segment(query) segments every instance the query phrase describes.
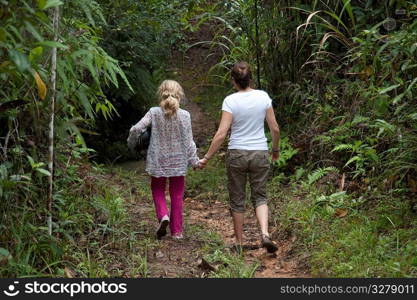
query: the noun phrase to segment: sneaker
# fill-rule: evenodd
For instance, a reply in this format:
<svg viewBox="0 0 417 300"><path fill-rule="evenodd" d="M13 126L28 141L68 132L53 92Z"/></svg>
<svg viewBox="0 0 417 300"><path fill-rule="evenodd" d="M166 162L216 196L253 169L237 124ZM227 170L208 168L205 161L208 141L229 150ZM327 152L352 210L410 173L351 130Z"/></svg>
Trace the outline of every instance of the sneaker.
<svg viewBox="0 0 417 300"><path fill-rule="evenodd" d="M157 239L160 239L167 234L167 227L169 224L169 218L166 214L161 220L157 231L156 233Z"/></svg>
<svg viewBox="0 0 417 300"><path fill-rule="evenodd" d="M182 233L176 233L178 234L174 234L172 235L172 239L176 240L180 240L184 238Z"/></svg>
<svg viewBox="0 0 417 300"><path fill-rule="evenodd" d="M269 253L273 253L277 251L278 249L278 248L274 242L273 243L269 236L265 235L262 235L262 247L266 248Z"/></svg>

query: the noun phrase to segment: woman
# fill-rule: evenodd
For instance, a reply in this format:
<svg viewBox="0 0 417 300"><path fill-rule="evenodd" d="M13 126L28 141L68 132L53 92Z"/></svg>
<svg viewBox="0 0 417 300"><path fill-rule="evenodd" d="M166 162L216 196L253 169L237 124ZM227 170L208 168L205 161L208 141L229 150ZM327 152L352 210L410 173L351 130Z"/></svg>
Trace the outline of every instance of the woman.
<svg viewBox="0 0 417 300"><path fill-rule="evenodd" d="M251 78L250 66L245 62L241 62L234 65L231 74L233 85L237 92L225 98L222 107L222 115L220 124L207 153L200 161L200 166L204 167L218 150L223 142L230 127L231 133L226 162L230 203L236 240L238 249L242 249L244 216L246 193L246 185L248 177L251 190L251 199L261 231L261 243L271 253L277 251L277 246L270 240L268 229L268 212L266 186L269 171L268 146L264 131L264 122L266 118L272 137L272 161L277 161L279 154L279 145L280 133L272 105L272 101L266 92L250 88Z"/></svg>
<svg viewBox="0 0 417 300"><path fill-rule="evenodd" d="M170 227L171 236L175 239L183 239L183 199L185 184L185 175L189 166L198 167L198 158L196 152L196 146L193 140L190 115L188 112L179 108L180 100L184 98L184 93L182 88L178 82L171 80L164 80L158 88L159 107L152 107L144 117L135 125L130 130L128 141L131 149L138 134L144 131L148 126L152 126L150 144L147 154L146 165L146 171L151 177L151 188L157 216L159 222L159 226L156 233L157 238L160 239L166 235L168 224ZM165 194L166 181L169 181L169 190L171 201L171 212L169 213L166 203Z"/></svg>

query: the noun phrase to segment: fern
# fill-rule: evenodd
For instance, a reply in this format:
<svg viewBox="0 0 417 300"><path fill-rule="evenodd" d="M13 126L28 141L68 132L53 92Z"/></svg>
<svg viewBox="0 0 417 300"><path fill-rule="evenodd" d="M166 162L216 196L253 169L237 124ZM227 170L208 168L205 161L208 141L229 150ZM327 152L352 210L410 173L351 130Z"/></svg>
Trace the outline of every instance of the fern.
<svg viewBox="0 0 417 300"><path fill-rule="evenodd" d="M336 146L330 151L333 152L337 151L338 152L346 150L353 150L354 146L355 145L349 144L341 144Z"/></svg>
<svg viewBox="0 0 417 300"><path fill-rule="evenodd" d="M396 126L393 125L385 121L385 120L378 119L374 122L376 123L370 127L376 128L379 130L376 137L378 138L384 133L391 134L391 135L395 133L396 129Z"/></svg>
<svg viewBox="0 0 417 300"><path fill-rule="evenodd" d="M332 137L325 135L319 135L315 137L311 140L314 142L327 143L329 143L333 140Z"/></svg>
<svg viewBox="0 0 417 300"><path fill-rule="evenodd" d="M352 119L351 125L355 125L366 122L369 122L370 118L369 117L365 117L360 115L356 115L353 120Z"/></svg>
<svg viewBox="0 0 417 300"><path fill-rule="evenodd" d="M308 176L308 183L311 184L323 177L330 172L338 172L338 169L334 167L328 167L324 168L319 168L315 170L310 174Z"/></svg>

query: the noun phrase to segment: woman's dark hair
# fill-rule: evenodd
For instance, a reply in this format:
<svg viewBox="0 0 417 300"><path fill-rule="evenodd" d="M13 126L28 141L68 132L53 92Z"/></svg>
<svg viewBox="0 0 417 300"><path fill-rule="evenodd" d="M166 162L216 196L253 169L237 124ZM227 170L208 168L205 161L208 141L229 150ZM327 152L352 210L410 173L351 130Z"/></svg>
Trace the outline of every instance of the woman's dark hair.
<svg viewBox="0 0 417 300"><path fill-rule="evenodd" d="M231 72L231 76L239 87L243 89L247 88L250 84L252 77L252 75L249 64L245 62L237 62L233 67Z"/></svg>

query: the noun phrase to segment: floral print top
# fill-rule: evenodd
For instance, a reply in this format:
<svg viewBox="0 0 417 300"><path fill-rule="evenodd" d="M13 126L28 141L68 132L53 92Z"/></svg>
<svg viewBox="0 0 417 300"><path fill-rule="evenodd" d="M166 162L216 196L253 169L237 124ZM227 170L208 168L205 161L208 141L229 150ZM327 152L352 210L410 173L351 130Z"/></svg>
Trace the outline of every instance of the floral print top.
<svg viewBox="0 0 417 300"><path fill-rule="evenodd" d="M166 177L185 176L189 166L196 167L198 163L197 149L193 139L190 114L186 111L182 109L178 109L177 113L170 118L165 117L163 110L159 107L152 107L140 121L130 129L129 136L127 141L130 149L139 134L145 130L148 126L152 126L150 143L147 154L146 165L146 172L153 177Z"/></svg>

